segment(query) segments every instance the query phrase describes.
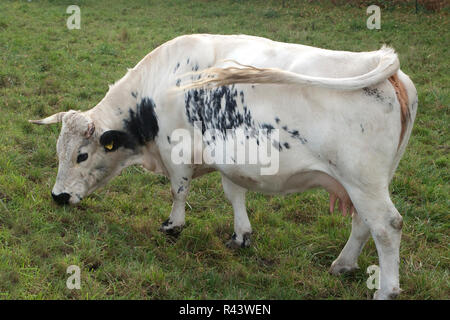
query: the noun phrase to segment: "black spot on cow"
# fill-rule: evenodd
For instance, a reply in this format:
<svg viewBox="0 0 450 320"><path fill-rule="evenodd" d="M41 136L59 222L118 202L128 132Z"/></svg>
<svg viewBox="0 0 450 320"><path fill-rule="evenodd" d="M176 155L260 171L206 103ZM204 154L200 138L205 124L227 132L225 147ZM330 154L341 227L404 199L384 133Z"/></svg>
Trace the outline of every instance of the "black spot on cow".
<svg viewBox="0 0 450 320"><path fill-rule="evenodd" d="M360 124L362 134L363 132L364 134L364 128L362 124Z"/></svg>
<svg viewBox="0 0 450 320"><path fill-rule="evenodd" d="M171 140L170 136L167 136L167 140L169 144L171 144Z"/></svg>
<svg viewBox="0 0 450 320"><path fill-rule="evenodd" d="M131 92L132 97L137 98L138 93L136 92Z"/></svg>
<svg viewBox="0 0 450 320"><path fill-rule="evenodd" d="M177 193L180 193L184 190L184 186L182 185L180 186L179 187L177 191Z"/></svg>
<svg viewBox="0 0 450 320"><path fill-rule="evenodd" d="M272 131L273 130L275 129L271 124L263 123L260 127L265 130L267 130L267 132L269 135Z"/></svg>
<svg viewBox="0 0 450 320"><path fill-rule="evenodd" d="M240 91L241 103L244 104L244 95L243 91Z"/></svg>
<svg viewBox="0 0 450 320"><path fill-rule="evenodd" d="M224 137L227 135L227 130L235 129L240 127L247 130L255 127L255 122L252 117L251 114L244 101L242 108L239 108L236 100L237 94L237 90L232 86L223 86L215 89L196 89L190 90L185 93L185 110L188 121L193 125L196 121L202 121L202 133L204 134L206 130L212 129L222 133Z"/></svg>
<svg viewBox="0 0 450 320"><path fill-rule="evenodd" d="M283 149L281 143L279 141L275 140L273 140L272 144L275 149L276 147L279 151L283 151L281 150Z"/></svg>
<svg viewBox="0 0 450 320"><path fill-rule="evenodd" d="M189 64L190 60L190 58L188 56L186 63L187 64Z"/></svg>
<svg viewBox="0 0 450 320"><path fill-rule="evenodd" d="M199 67L198 63L194 63L196 64L192 67L192 71L198 71Z"/></svg>
<svg viewBox="0 0 450 320"><path fill-rule="evenodd" d="M378 89L379 88L373 88L365 87L361 90L363 90L364 94L375 99L377 102L385 104L388 108L387 107L386 112L391 112L394 108L394 104L392 103L396 100L385 95L383 91Z"/></svg>
<svg viewBox="0 0 450 320"><path fill-rule="evenodd" d="M174 69L173 73L177 73L176 72L180 66L180 64L178 61Z"/></svg>
<svg viewBox="0 0 450 320"><path fill-rule="evenodd" d="M181 79L177 79L176 82L176 86L179 87L181 82Z"/></svg>
<svg viewBox="0 0 450 320"><path fill-rule="evenodd" d="M307 139L300 135L299 131L295 129L290 129L286 126L283 126L282 129L288 133L290 134L291 138L299 140L302 144L306 144L308 141Z"/></svg>
<svg viewBox="0 0 450 320"><path fill-rule="evenodd" d="M264 122L260 123L253 118L250 110L246 104L244 92L236 89L234 85L229 86L224 86L216 88L207 88L193 89L185 92L185 111L187 119L192 125L199 120L202 124L202 134L205 134L206 130L217 133L224 138L230 134L234 134L234 130L239 128L243 130L247 139L251 137L256 139L257 146L260 142L258 137L260 128L264 130L264 135L269 136L275 129L274 125ZM216 140L216 134L211 134L212 140Z"/></svg>
<svg viewBox="0 0 450 320"><path fill-rule="evenodd" d="M374 97L377 100L381 102L384 102L384 99L383 92L378 89L379 88L374 88L364 87L363 89L364 93L368 96Z"/></svg>
<svg viewBox="0 0 450 320"><path fill-rule="evenodd" d="M280 121L281 120L277 117L275 117L275 121L278 125Z"/></svg>
<svg viewBox="0 0 450 320"><path fill-rule="evenodd" d="M290 149L290 146L286 141L283 145L286 149Z"/></svg>
<svg viewBox="0 0 450 320"><path fill-rule="evenodd" d="M186 177L182 177L183 180L188 181L188 178Z"/></svg>
<svg viewBox="0 0 450 320"><path fill-rule="evenodd" d="M136 143L140 145L144 145L148 142L154 140L157 135L159 130L157 118L155 111L156 106L153 100L149 98L143 98L140 103L136 105L136 110L130 109L129 112L129 118L124 120L124 128L136 142Z"/></svg>

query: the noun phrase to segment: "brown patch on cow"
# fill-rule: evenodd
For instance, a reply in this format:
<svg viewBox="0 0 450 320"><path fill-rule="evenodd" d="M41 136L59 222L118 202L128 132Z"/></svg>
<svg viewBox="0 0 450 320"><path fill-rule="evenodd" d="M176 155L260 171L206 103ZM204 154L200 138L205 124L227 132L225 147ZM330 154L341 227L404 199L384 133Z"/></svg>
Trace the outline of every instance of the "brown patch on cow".
<svg viewBox="0 0 450 320"><path fill-rule="evenodd" d="M409 104L408 97L405 86L400 80L397 74L395 74L388 78L393 86L396 93L397 98L399 102L401 110L401 130L399 142L398 147L399 148L403 139L406 129L407 122L410 118L410 114L408 106Z"/></svg>

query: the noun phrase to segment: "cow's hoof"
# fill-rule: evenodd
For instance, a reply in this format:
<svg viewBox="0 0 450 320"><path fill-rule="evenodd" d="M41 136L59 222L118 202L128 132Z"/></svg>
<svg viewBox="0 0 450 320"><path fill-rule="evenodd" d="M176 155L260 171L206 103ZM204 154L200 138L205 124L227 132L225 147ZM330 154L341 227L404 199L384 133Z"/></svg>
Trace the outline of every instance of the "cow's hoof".
<svg viewBox="0 0 450 320"><path fill-rule="evenodd" d="M373 299L376 300L391 300L396 299L401 292L402 290L399 288L393 288L392 290L386 293L381 290L377 290L374 294Z"/></svg>
<svg viewBox="0 0 450 320"><path fill-rule="evenodd" d="M237 235L234 233L233 232L232 239L227 242L226 245L229 248L233 249L246 248L250 246L251 242L250 238L251 234L252 233L244 233L242 238L244 238L241 240L237 239Z"/></svg>
<svg viewBox="0 0 450 320"><path fill-rule="evenodd" d="M185 225L175 226L174 226L172 220L171 222L169 218L162 223L162 224L159 230L170 236L175 237L179 236L184 226Z"/></svg>
<svg viewBox="0 0 450 320"><path fill-rule="evenodd" d="M340 264L336 259L332 264L329 270L330 273L337 276L342 274L352 272L358 269L359 269L359 267L356 263L352 265L348 265Z"/></svg>

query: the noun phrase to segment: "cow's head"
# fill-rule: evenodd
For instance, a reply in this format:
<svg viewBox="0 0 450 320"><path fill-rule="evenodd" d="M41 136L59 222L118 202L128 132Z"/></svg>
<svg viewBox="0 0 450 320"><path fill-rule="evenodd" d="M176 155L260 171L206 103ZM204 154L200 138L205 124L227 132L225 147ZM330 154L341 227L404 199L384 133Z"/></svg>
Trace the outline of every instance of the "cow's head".
<svg viewBox="0 0 450 320"><path fill-rule="evenodd" d="M57 143L57 150L59 161L58 173L52 192L53 199L60 204L75 204L98 188L104 185L112 178L120 173L122 169L130 165L130 160L133 153L133 142L125 132L102 128L97 124L85 113L72 111L58 113L41 120L29 120L36 124L49 124L62 122L62 128Z"/></svg>

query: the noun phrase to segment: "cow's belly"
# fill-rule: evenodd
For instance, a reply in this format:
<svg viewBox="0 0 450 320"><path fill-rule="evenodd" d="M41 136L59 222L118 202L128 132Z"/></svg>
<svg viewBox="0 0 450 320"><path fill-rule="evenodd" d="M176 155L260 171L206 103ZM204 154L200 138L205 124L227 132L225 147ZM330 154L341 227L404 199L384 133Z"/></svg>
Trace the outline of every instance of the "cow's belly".
<svg viewBox="0 0 450 320"><path fill-rule="evenodd" d="M348 197L347 193L343 187L339 182L326 172L315 170L306 170L274 175L259 175L252 171L239 166L231 167L222 166L217 169L234 183L248 190L261 192L268 194L287 194L297 192L303 192L310 189L317 188L325 188L329 193L333 193L337 195L341 198Z"/></svg>

